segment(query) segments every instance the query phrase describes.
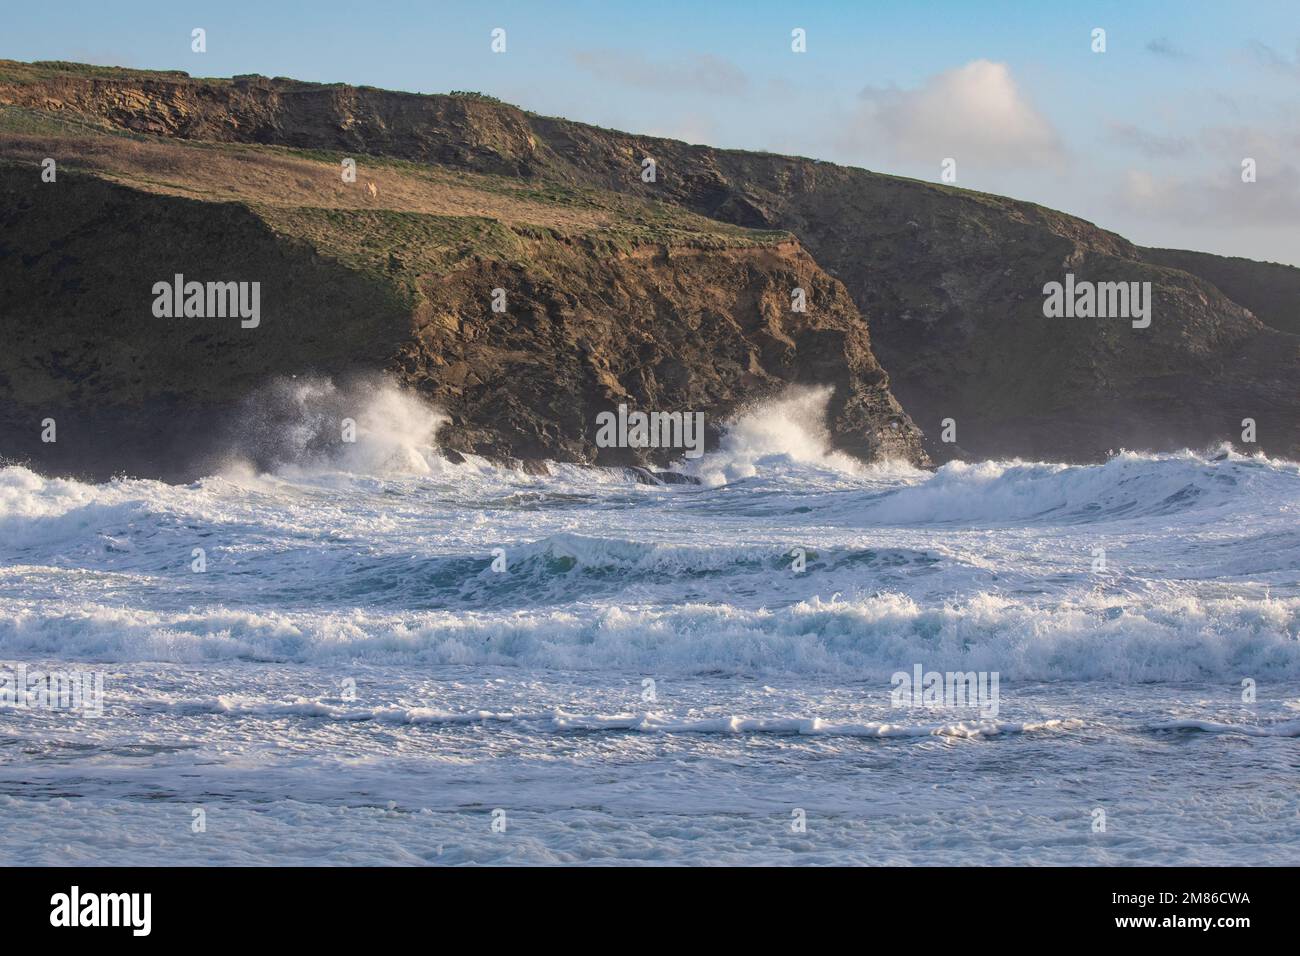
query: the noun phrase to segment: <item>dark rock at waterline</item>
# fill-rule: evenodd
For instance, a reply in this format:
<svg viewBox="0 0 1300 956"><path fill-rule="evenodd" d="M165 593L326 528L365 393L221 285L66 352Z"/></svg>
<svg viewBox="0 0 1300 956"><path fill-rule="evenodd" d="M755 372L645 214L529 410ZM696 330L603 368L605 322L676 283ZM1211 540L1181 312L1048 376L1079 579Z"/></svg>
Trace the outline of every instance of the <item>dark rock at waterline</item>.
<svg viewBox="0 0 1300 956"><path fill-rule="evenodd" d="M655 473L655 477L665 484L682 484L699 485L701 482L699 478L693 476L671 471L660 471Z"/></svg>

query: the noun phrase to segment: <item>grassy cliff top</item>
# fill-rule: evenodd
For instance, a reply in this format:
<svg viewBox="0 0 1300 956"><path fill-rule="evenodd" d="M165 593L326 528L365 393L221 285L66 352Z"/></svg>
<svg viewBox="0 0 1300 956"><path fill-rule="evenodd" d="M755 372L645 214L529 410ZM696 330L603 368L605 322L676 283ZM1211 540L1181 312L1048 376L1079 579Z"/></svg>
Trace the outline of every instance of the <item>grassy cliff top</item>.
<svg viewBox="0 0 1300 956"><path fill-rule="evenodd" d="M598 254L619 255L647 245L710 249L747 248L791 240L789 232L746 229L701 216L675 205L602 190L525 180L382 157L323 150L169 139L101 126L82 117L0 105L0 162L38 165L46 157L56 158L59 170L89 174L141 191L202 201L245 205L280 233L309 241L324 254L411 287L417 275L445 271L476 258L529 263L544 244L579 242ZM344 159L356 161L355 183L343 180Z"/></svg>
<svg viewBox="0 0 1300 956"><path fill-rule="evenodd" d="M420 125L447 120L446 104L456 104L450 137L474 142L476 148L529 166L527 173L508 172L505 181L561 184L529 191L547 204L570 202L574 193L621 216L628 211L614 196L627 193L626 183L605 182L610 164L633 163L647 151L676 171L688 169L707 193L716 175L740 183L753 195L768 199L812 178L830 184L850 178L857 188L883 188L897 192L897 202L951 202L969 209L974 217L985 215L1040 222L1059 234L1096 233L1107 246L1120 238L1087 222L1035 203L936 182L886 174L805 157L740 149L721 149L540 115L478 92L414 93L339 82L323 83L249 73L230 77L195 77L182 70L147 70L56 61L24 62L0 59L0 85L26 91L12 99L41 103L38 108L82 120L101 130L121 131L128 113L146 113L160 105L153 96L160 88L173 87L172 96L161 94L162 110L205 112L197 103L206 103L220 121L223 109L251 111L221 130L200 121L180 132L171 129L164 135L194 142L249 140L250 119L264 119L297 94L316 100L320 94L339 93L347 105L338 105L349 134L359 136L353 154L303 148L304 139L294 144L298 156L338 162L343 156L365 154L368 163L417 169L459 167L484 172L479 156L465 155L446 161L418 156L428 145ZM378 126L404 127L415 135L403 142L384 142L352 129L352 98L358 94L372 104L382 102L392 111ZM68 89L87 81L110 88L154 91L114 102L106 115L84 101L62 101ZM726 232L721 223L700 217L653 241L678 241L682 232L743 242L771 241L756 231L744 235ZM699 208L698 197L683 193L678 181L667 186L655 206ZM338 134L341 127L332 121L301 135L309 138ZM673 226L663 212L651 216L663 230ZM713 220L745 221L703 209ZM778 224L748 222L749 226Z"/></svg>
<svg viewBox="0 0 1300 956"><path fill-rule="evenodd" d="M209 77L193 77L185 70L148 70L117 66L96 65L69 61L36 61L28 62L0 59L0 82L20 84L36 84L63 77L76 77L107 80L139 81L144 80L221 84L236 82L269 79L256 74L251 74L229 78ZM340 84L316 84L284 78L275 78L276 82L305 88L315 86Z"/></svg>

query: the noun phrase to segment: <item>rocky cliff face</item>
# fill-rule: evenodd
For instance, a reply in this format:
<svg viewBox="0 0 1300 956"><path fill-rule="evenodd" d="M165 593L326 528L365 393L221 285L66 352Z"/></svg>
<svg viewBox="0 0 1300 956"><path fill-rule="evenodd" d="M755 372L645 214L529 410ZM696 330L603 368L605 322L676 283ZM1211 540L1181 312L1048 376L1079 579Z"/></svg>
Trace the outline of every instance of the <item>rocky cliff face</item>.
<svg viewBox="0 0 1300 956"><path fill-rule="evenodd" d="M1263 323L1279 331L1300 334L1300 268L1289 265L1173 249L1143 248L1140 255L1149 262L1190 273L1213 285L1236 302L1249 309Z"/></svg>
<svg viewBox="0 0 1300 956"><path fill-rule="evenodd" d="M916 431L889 391L887 378L871 352L866 329L843 286L823 273L795 241L719 250L651 246L606 259L568 248L524 265L489 262L424 282L430 319L419 324L396 360L402 374L451 412L459 429L449 439L454 447L520 458L561 457L604 464L633 464L644 455L625 449L596 447L591 426L600 412L617 408L703 411L711 429L746 404L794 385L833 385L828 427L837 446L867 460L892 457L919 461ZM508 313L485 315L483 289L510 289ZM810 304L808 312L791 312L791 292L802 287ZM679 454L652 451L647 457L661 464ZM512 424L508 433L488 425L504 415Z"/></svg>
<svg viewBox="0 0 1300 956"><path fill-rule="evenodd" d="M594 191L518 189L513 180L392 163L363 165L357 184L342 184L336 161L283 150L205 147L66 124L69 110L9 112L0 137L0 285L9 350L0 364L0 427L5 455L65 471L95 474L122 470L179 479L200 472L238 435L252 396L271 381L322 376L340 381L379 370L425 397L451 417L438 436L447 448L510 460L667 465L683 450L600 447L595 443L598 413L625 405L632 410L703 413L711 441L728 414L797 385L833 386L825 424L835 446L866 459L892 457L923 463L919 433L890 393L888 379L872 354L867 327L846 291L788 233L747 231L682 212ZM197 281L235 280L259 283L262 315L256 328L243 328L238 318L159 318L152 313L154 284L179 274ZM56 184L41 182L38 163L44 155L61 158ZM129 91L116 90L122 120L137 115ZM58 443L40 442L41 420L58 421ZM794 289L802 289L807 311L791 308Z"/></svg>
<svg viewBox="0 0 1300 956"><path fill-rule="evenodd" d="M802 159L701 147L542 117L475 96L425 96L252 77L232 81L12 64L0 71L0 103L172 139L332 150L502 177L536 190L596 190L661 210L670 206L744 229L789 231L831 278L841 281L872 331L875 353L892 377L892 389L926 434L931 454L1089 459L1119 448L1170 448L1239 438L1244 417L1258 422L1259 446L1273 454L1300 456L1300 399L1294 386L1300 339L1281 327L1271 328L1205 278L1081 220L1026 203ZM1152 283L1151 326L1136 330L1126 317L1049 319L1043 316L1043 287L1070 274L1080 281ZM896 434L893 409L885 411L875 364L845 359L844 366L867 417L853 418L870 435ZM657 396L664 385L660 356L609 371L625 390L630 380ZM749 303L774 303L784 277L764 292L745 287L718 259L716 277ZM775 365L727 379L749 382L806 377L802 358ZM632 255L620 262L627 302L639 303L647 265ZM763 331L755 328L721 366L741 368L740 351L775 361ZM707 391L730 406L744 397L721 382ZM613 288L614 276L587 271L593 289ZM956 444L936 442L946 418L955 422ZM570 341L559 322L538 341ZM656 160L655 182L640 179L644 158ZM436 353L472 347L443 338ZM535 437L519 440L521 449L547 445ZM460 385L440 380L435 389L447 394ZM890 447L867 438L867 454ZM467 360L447 360L458 377ZM802 356L809 342L796 338L795 354ZM859 354L853 343L839 348L842 355Z"/></svg>

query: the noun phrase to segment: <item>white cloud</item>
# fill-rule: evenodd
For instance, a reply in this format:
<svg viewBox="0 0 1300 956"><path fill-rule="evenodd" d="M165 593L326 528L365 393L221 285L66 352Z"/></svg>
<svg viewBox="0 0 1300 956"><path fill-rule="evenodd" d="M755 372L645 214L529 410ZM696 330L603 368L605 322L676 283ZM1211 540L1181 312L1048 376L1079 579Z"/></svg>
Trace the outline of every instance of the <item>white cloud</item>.
<svg viewBox="0 0 1300 956"><path fill-rule="evenodd" d="M1154 175L1144 170L1129 169L1113 201L1115 207L1153 221L1224 228L1241 228L1290 225L1300 219L1300 189L1295 185L1300 172L1293 164L1276 167L1260 166L1256 183L1242 183L1239 168L1224 163L1217 172L1177 178Z"/></svg>
<svg viewBox="0 0 1300 956"><path fill-rule="evenodd" d="M937 163L947 156L985 168L1061 166L1065 154L1055 127L1023 95L1005 64L978 59L963 66L936 74L912 90L869 88L863 90L846 136L844 146L877 150L892 159Z"/></svg>

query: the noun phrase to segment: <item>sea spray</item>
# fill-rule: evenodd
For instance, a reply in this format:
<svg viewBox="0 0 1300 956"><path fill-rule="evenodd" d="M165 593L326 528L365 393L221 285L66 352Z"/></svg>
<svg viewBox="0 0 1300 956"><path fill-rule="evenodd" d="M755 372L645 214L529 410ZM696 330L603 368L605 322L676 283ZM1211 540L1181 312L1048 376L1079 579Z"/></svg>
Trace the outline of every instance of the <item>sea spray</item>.
<svg viewBox="0 0 1300 956"><path fill-rule="evenodd" d="M827 407L834 390L829 387L793 388L774 398L746 410L726 424L717 450L690 464L688 471L707 485L715 486L759 475L760 469L784 466L821 469L852 475L898 467L892 464L867 466L847 454L833 451L826 425Z"/></svg>
<svg viewBox="0 0 1300 956"><path fill-rule="evenodd" d="M387 378L372 376L355 378L340 382L324 377L309 376L296 378L278 378L259 389L243 402L236 425L228 431L221 472L230 476L244 473L250 465L256 471L300 476L326 472L343 472L361 475L426 474L445 465L435 446L436 431L449 420L446 415Z"/></svg>

